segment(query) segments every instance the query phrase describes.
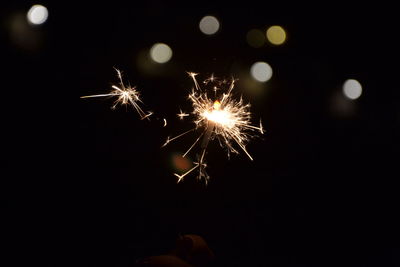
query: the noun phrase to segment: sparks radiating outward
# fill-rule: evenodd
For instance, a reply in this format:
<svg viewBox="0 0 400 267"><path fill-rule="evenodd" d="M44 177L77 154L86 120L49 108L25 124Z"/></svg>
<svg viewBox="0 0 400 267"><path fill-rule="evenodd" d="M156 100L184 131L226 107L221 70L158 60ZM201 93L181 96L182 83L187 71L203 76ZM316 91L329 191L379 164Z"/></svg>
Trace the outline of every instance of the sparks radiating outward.
<svg viewBox="0 0 400 267"><path fill-rule="evenodd" d="M143 111L137 102L143 103L140 98L140 93L135 87L127 86L123 83L121 71L116 69L119 80L119 87L115 85L112 85L113 90L106 94L91 95L87 96L82 96L81 98L105 97L114 96L118 97L114 102L114 104L111 109L115 109L118 104L125 105L131 104L133 106L140 116L142 120L143 119L147 118L152 115L152 111L147 113Z"/></svg>
<svg viewBox="0 0 400 267"><path fill-rule="evenodd" d="M212 89L214 97L210 98L205 90L202 89L196 79L196 73L188 72L194 83L195 87L189 95L189 100L191 101L193 109L192 113L196 127L172 138L168 137L163 146L180 137L199 128L204 129L201 133L190 147L183 155L184 158L195 146L201 139L200 148L200 152L197 154L198 160L191 169L181 175L175 174L178 178L178 183L186 176L196 169L199 169L198 179L204 179L206 183L210 179L205 170L206 166L205 157L209 141L216 138L221 146L226 148L229 156L231 152L236 153L240 153L234 144L236 144L252 161L253 159L246 149L245 146L256 130L263 134L263 128L260 120L259 127L251 125L251 119L250 104L244 104L242 98L238 100L233 98L232 93L235 83L234 78L230 81L217 79L214 75L203 81L204 85ZM181 111L177 116L181 119L190 115ZM224 86L229 86L227 91L217 95L217 91L222 90Z"/></svg>

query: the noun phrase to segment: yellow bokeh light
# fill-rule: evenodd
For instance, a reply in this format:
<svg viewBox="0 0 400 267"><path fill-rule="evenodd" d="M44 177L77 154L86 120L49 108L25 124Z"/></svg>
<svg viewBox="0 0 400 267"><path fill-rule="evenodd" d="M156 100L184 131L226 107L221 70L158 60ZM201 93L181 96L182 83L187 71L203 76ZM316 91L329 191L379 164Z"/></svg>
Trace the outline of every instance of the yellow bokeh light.
<svg viewBox="0 0 400 267"><path fill-rule="evenodd" d="M286 33L284 29L280 26L275 26L272 26L267 29L266 36L269 42L274 45L282 45L286 40Z"/></svg>
<svg viewBox="0 0 400 267"><path fill-rule="evenodd" d="M173 54L172 50L167 44L161 43L155 43L150 50L150 56L152 60L158 63L162 64L168 62L171 58Z"/></svg>
<svg viewBox="0 0 400 267"><path fill-rule="evenodd" d="M246 36L247 43L251 46L255 48L258 48L263 46L265 42L265 37L263 32L259 30L255 29L253 29L249 31Z"/></svg>

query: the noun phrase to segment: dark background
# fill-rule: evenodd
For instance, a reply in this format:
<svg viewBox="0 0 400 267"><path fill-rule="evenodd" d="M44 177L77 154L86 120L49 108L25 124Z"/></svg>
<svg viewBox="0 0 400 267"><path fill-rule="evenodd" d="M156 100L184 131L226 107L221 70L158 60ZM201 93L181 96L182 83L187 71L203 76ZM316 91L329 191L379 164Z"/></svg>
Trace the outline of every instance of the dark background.
<svg viewBox="0 0 400 267"><path fill-rule="evenodd" d="M354 5L338 2L294 6L289 2L244 2L240 4L195 2L169 3L158 1L119 3L114 1L89 5L78 2L48 1L40 2L49 9L49 20L39 27L23 26L24 17L33 2L16 1L1 7L1 65L3 160L1 193L4 206L2 217L7 266L21 266L22 262L48 266L131 266L139 258L169 252L179 234L197 234L203 236L216 255L215 266L400 266L398 238L398 150L397 142L399 123L397 13L395 8L381 3ZM207 75L246 77L252 63L266 60L272 67L275 75L255 93L246 90L246 79L239 79L237 90L252 106L255 124L261 117L267 133L246 146L255 159L252 163L244 154L234 155L229 160L215 142L211 143L208 157L210 180L208 187L191 176L177 185L171 158L176 153L182 153L196 137L192 134L160 150L166 137L191 128L190 122L176 120L179 107L189 109L186 97L193 83L184 71L199 72L204 79ZM125 79L141 91L145 108L156 112L151 121L141 121L132 109L119 108L111 111L112 99L79 99L81 95L106 93L117 80L113 66L123 70ZM278 48L267 44L260 48L252 48L246 42L246 32L255 28L264 31L271 25L282 25L288 33L288 41ZM174 54L170 62L146 70L138 62L155 42L164 42L171 46ZM357 79L363 85L363 94L355 101L345 100L341 93L342 83L349 78ZM216 35L206 36L199 31L198 24L202 17L211 14L220 19L221 29ZM162 128L163 117L168 119L168 127Z"/></svg>

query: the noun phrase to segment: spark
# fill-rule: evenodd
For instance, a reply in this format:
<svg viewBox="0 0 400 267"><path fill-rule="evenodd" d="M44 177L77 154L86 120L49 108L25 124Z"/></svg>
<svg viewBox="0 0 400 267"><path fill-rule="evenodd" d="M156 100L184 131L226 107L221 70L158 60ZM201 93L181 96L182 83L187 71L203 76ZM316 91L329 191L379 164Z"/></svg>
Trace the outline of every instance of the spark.
<svg viewBox="0 0 400 267"><path fill-rule="evenodd" d="M193 79L196 90L200 90L200 87L195 77L196 75L197 77L198 73L191 72L187 72L189 76Z"/></svg>
<svg viewBox="0 0 400 267"><path fill-rule="evenodd" d="M167 125L167 120L165 118L163 119L164 123L163 127L166 127Z"/></svg>
<svg viewBox="0 0 400 267"><path fill-rule="evenodd" d="M138 102L143 103L140 98L140 94L136 87L126 86L123 81L121 71L115 68L119 79L119 86L112 85L113 90L106 94L102 94L85 96L79 98L83 98L106 97L117 96L117 98L114 102L112 109L115 109L118 104L125 105L132 105L138 113L142 120L143 119L147 118L153 114L151 111L147 113L142 110L138 103Z"/></svg>
<svg viewBox="0 0 400 267"><path fill-rule="evenodd" d="M177 116L181 119L179 120L183 120L185 116L186 117L190 115L186 113L184 113L180 108L180 113L177 114Z"/></svg>
<svg viewBox="0 0 400 267"><path fill-rule="evenodd" d="M207 85L208 83L212 82L216 82L217 80L217 78L213 75L215 74L211 74L211 76L203 81L203 83Z"/></svg>
<svg viewBox="0 0 400 267"><path fill-rule="evenodd" d="M200 134L189 148L183 155L184 158L200 141L200 150L197 154L197 161L191 169L182 174L175 174L179 182L195 170L198 169L198 179L204 179L207 184L209 177L205 170L207 166L205 158L207 153L207 148L210 140L217 139L221 147L225 148L229 158L231 153L239 154L240 150L244 152L250 160L254 160L247 150L246 145L257 131L263 134L264 130L260 119L259 127L251 124L251 120L250 103L245 104L242 98L238 100L234 98L232 92L235 85L235 78L230 81L217 79L214 75L204 81L203 85L209 85L210 89L214 91L214 98L209 97L207 90L202 89L196 79L197 73L187 72L194 82L194 87L188 97L191 102L193 110L191 113L194 117L193 121L195 125L195 127L172 138L168 137L163 147L172 141L200 128L202 129ZM217 95L215 87L222 90L222 87L226 87L227 91ZM189 114L184 113L180 110L178 117L181 119Z"/></svg>

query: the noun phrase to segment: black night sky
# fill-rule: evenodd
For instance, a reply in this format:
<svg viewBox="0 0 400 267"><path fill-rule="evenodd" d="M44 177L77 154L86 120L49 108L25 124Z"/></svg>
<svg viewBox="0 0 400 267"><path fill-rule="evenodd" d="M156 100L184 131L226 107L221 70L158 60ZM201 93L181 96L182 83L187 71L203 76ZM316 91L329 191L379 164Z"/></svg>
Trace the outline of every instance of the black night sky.
<svg viewBox="0 0 400 267"><path fill-rule="evenodd" d="M49 18L43 25L29 25L25 14L35 2L19 1L2 5L0 13L3 163L1 183L3 233L7 266L133 266L138 259L169 253L179 235L194 234L202 236L216 256L210 266L400 266L399 229L399 148L400 98L398 82L398 10L381 2L359 5L330 1L316 6L284 2L238 3L172 2L153 1L119 3L115 1L85 5L79 2L45 1L40 3L48 8ZM172 157L183 153L198 135L190 134L161 149L167 136L174 136L194 126L189 120L180 121L176 116L180 108L191 111L187 96L193 84L186 71L198 72L200 81L210 75L238 78L236 90L251 107L255 125L261 117L266 133L246 146L255 161L250 161L245 154L227 156L216 140L210 142L207 158L210 181L207 187L192 175L177 185ZM132 108L119 107L112 111L113 100L104 98L80 99L83 95L107 93L118 82L114 67L122 71L126 82L140 89L144 109L155 112L150 121L141 119ZM272 25L281 25L287 32L286 42L278 47L267 42L259 48L250 47L245 36L253 28L264 32ZM153 63L148 55L152 45L159 42L168 44L174 52L171 60L164 64ZM273 77L265 83L256 82L250 75L251 64L264 60L273 68ZM341 90L346 79L357 79L362 86L362 95L356 100L346 99ZM215 35L204 35L199 28L199 22L206 15L216 16L222 26ZM163 117L168 120L167 126L163 127Z"/></svg>

